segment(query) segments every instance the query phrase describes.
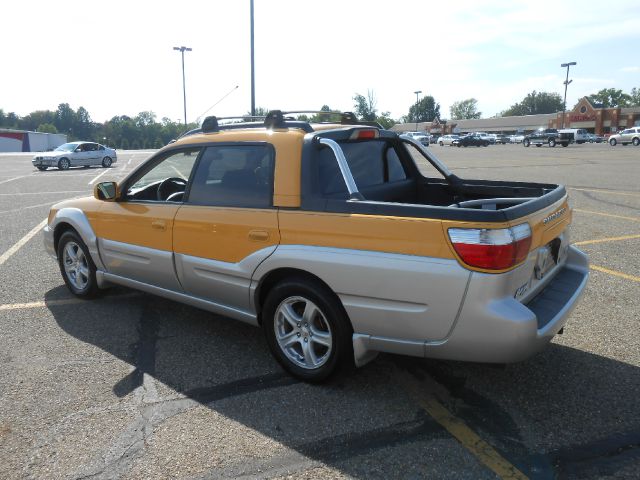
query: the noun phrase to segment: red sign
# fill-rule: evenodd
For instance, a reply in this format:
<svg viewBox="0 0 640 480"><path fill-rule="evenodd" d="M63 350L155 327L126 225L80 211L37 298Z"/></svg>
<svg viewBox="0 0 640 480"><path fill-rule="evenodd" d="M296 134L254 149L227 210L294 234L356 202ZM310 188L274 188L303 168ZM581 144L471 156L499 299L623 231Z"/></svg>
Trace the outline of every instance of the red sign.
<svg viewBox="0 0 640 480"><path fill-rule="evenodd" d="M591 121L595 121L597 115L593 114L573 114L569 116L569 120L572 122L580 122Z"/></svg>

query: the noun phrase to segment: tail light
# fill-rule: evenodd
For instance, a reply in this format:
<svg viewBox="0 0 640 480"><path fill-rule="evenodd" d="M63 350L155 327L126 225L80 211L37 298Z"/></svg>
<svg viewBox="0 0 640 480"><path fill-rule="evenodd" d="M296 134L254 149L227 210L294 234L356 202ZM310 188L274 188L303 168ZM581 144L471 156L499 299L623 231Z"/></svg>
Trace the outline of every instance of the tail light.
<svg viewBox="0 0 640 480"><path fill-rule="evenodd" d="M531 247L532 233L529 224L525 223L513 227L500 229L477 229L455 228L448 229L448 233L454 248L461 260L469 266L490 270L505 270L517 265L525 260Z"/></svg>
<svg viewBox="0 0 640 480"><path fill-rule="evenodd" d="M350 140L357 140L374 139L379 138L379 131L376 129L357 129L353 131L350 137Z"/></svg>

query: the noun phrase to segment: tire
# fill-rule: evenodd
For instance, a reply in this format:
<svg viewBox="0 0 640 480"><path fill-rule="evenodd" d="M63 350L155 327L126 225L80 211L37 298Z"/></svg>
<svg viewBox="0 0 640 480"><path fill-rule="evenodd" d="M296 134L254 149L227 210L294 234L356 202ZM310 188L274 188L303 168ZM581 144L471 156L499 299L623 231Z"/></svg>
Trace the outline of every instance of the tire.
<svg viewBox="0 0 640 480"><path fill-rule="evenodd" d="M539 143L534 146L538 147L542 147L542 145L543 144Z"/></svg>
<svg viewBox="0 0 640 480"><path fill-rule="evenodd" d="M530 145L530 140L528 139L524 139L523 142L522 141L524 147L529 147Z"/></svg>
<svg viewBox="0 0 640 480"><path fill-rule="evenodd" d="M323 381L331 375L340 367L353 366L352 327L345 312L336 295L324 285L317 281L303 277L290 277L275 285L269 292L265 300L262 318L262 325L268 345L273 355L283 368L293 376L304 381L315 383Z"/></svg>
<svg viewBox="0 0 640 480"><path fill-rule="evenodd" d="M632 142L633 145L636 146L640 145L640 138L637 138L637 137L633 139Z"/></svg>
<svg viewBox="0 0 640 480"><path fill-rule="evenodd" d="M562 142L562 147L568 147L568 143L564 142L563 144Z"/></svg>
<svg viewBox="0 0 640 480"><path fill-rule="evenodd" d="M69 159L65 158L61 158L58 163L58 169L61 170L68 170L70 166L70 162Z"/></svg>
<svg viewBox="0 0 640 480"><path fill-rule="evenodd" d="M112 159L110 157L106 156L105 156L102 161L102 167L107 168L109 168L110 167L112 163Z"/></svg>
<svg viewBox="0 0 640 480"><path fill-rule="evenodd" d="M78 297L83 298L89 298L93 297L97 294L98 290L96 278L96 268L86 245L80 237L75 231L69 230L62 235L58 243L57 253L60 270L65 283L71 292Z"/></svg>
<svg viewBox="0 0 640 480"><path fill-rule="evenodd" d="M439 142L439 144L441 147L444 146L443 142Z"/></svg>
<svg viewBox="0 0 640 480"><path fill-rule="evenodd" d="M549 147L553 147L552 148L556 146L556 142L555 139L549 139L548 143Z"/></svg>
<svg viewBox="0 0 640 480"><path fill-rule="evenodd" d="M37 166L36 168L41 171L46 171L48 167L46 166Z"/></svg>
<svg viewBox="0 0 640 480"><path fill-rule="evenodd" d="M611 146L616 146L617 143L616 139L611 139L610 138L609 143Z"/></svg>

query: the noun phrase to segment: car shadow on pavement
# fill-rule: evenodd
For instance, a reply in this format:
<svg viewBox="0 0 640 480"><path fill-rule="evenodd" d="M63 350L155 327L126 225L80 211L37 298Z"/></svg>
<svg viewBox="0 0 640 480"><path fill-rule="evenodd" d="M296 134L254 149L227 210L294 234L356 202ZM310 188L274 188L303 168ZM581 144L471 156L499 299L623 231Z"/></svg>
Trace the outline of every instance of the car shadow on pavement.
<svg viewBox="0 0 640 480"><path fill-rule="evenodd" d="M403 387L400 372L407 373L417 381L438 385L432 392L451 413L473 429L519 469L533 478L593 478L614 473L628 462L638 462L640 447L640 411L637 407L637 394L640 390L640 369L636 366L554 343L530 361L502 367L382 355L364 368L341 374L322 385L306 385L286 375L271 357L260 329L160 298L117 288L79 309L60 302L62 286L48 291L44 298L58 325L70 336L102 350L131 365L131 372L111 387L119 399L143 390L143 417L150 418L143 445L162 452L160 431L176 420L193 436L163 450L199 449L218 460L200 472L205 477L224 478L268 472L284 474L324 465L356 478L406 478L412 476L438 476L444 461L450 478L478 477L454 451L428 451L429 446L452 437L413 400ZM135 469L139 463L152 471L160 453L141 450L121 459ZM232 444L252 441L245 451L222 450L217 444ZM192 414L201 405L216 414L204 421ZM411 449L421 445L424 459ZM230 428L237 430L238 437L228 438Z"/></svg>

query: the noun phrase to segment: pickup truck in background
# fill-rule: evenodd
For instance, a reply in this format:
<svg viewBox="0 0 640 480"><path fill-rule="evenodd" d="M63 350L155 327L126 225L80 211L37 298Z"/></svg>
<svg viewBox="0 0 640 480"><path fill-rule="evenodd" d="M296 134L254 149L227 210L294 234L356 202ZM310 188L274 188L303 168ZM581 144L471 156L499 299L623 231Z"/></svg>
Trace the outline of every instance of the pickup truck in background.
<svg viewBox="0 0 640 480"><path fill-rule="evenodd" d="M569 227L572 217L565 188L558 184L464 179L457 176L420 142L357 120L353 114L344 114L340 123L310 123L291 119L292 112L271 111L263 121L232 123L242 120L207 117L201 126L158 151L121 181L96 184L93 197L69 200L52 206L44 232L45 249L57 260L63 280L73 294L86 299L115 284L148 292L260 327L276 360L294 377L317 383L344 365L364 365L380 352L453 360L506 363L524 360L545 347L564 327L588 280L588 258L570 243Z"/></svg>
<svg viewBox="0 0 640 480"><path fill-rule="evenodd" d="M559 144L566 148L573 140L573 134L560 132L556 129L552 128L541 128L530 134L525 136L522 142L524 147L529 147L530 145L534 145L539 148L543 145L547 145L550 147L554 147Z"/></svg>

